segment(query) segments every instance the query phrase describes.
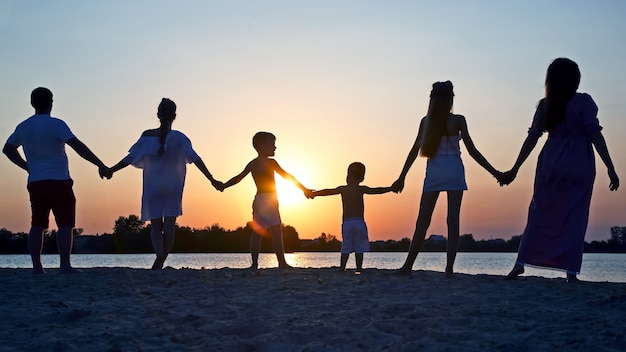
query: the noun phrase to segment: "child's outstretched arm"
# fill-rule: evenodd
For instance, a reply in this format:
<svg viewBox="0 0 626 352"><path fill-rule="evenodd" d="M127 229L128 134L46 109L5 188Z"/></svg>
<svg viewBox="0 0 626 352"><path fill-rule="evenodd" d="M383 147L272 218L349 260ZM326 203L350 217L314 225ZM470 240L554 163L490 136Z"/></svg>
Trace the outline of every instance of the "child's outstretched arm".
<svg viewBox="0 0 626 352"><path fill-rule="evenodd" d="M238 183L251 171L250 164L250 162L244 169L241 173L235 176L229 180L224 184L223 185L222 191L227 188Z"/></svg>
<svg viewBox="0 0 626 352"><path fill-rule="evenodd" d="M199 170L204 174L211 183L213 187L221 192L224 190L224 185L221 181L217 181L211 174L201 158L197 159L194 163Z"/></svg>
<svg viewBox="0 0 626 352"><path fill-rule="evenodd" d="M478 150L475 146L471 137L469 133L466 121L464 116L459 115L461 119L461 127L460 125L461 136L470 156L481 166L492 175L495 177L500 175L500 172L493 167L487 160Z"/></svg>
<svg viewBox="0 0 626 352"><path fill-rule="evenodd" d="M394 191L394 187L375 187L361 186L364 194L382 194Z"/></svg>
<svg viewBox="0 0 626 352"><path fill-rule="evenodd" d="M311 198L313 198L317 196L323 196L336 195L341 193L342 186L339 187L331 189L325 189L314 191L311 192Z"/></svg>

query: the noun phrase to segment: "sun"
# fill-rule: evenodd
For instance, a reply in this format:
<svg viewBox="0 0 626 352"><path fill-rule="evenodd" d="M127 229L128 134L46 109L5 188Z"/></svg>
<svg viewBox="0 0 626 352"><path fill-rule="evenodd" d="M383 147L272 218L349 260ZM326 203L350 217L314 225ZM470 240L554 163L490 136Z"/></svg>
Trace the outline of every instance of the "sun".
<svg viewBox="0 0 626 352"><path fill-rule="evenodd" d="M276 188L278 196L278 200L280 205L291 205L296 204L305 200L306 198L301 190L297 186L290 182L285 180L282 177L278 176L276 178Z"/></svg>

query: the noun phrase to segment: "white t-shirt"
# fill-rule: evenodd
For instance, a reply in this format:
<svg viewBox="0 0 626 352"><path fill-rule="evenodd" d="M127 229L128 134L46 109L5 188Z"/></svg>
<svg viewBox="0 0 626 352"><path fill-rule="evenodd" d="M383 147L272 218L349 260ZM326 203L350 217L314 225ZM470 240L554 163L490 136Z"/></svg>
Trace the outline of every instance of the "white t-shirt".
<svg viewBox="0 0 626 352"><path fill-rule="evenodd" d="M75 137L64 121L45 114L39 114L32 116L19 124L13 134L9 136L7 143L18 146L22 146L28 166L28 183L41 180L65 180L70 179L67 156L65 150L65 143L69 140Z"/></svg>

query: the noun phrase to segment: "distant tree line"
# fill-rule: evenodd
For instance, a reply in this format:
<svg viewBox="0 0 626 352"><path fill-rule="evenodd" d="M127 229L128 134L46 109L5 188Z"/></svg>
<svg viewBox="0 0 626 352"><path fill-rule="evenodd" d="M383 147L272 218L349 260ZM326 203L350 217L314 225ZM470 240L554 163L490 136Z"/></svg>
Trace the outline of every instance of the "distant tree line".
<svg viewBox="0 0 626 352"><path fill-rule="evenodd" d="M121 216L116 220L111 234L91 235L83 235L83 228L74 229L74 253L122 254L131 253L153 253L150 237L150 224L143 223L136 214L126 217ZM184 253L194 253L225 252L229 253L248 252L252 228L250 222L244 227L239 227L234 230L227 230L216 224L206 228L198 229L176 225L176 236L173 252ZM286 252L338 252L341 248L341 241L334 235L323 233L315 239L301 240L295 228L288 225L283 225L283 240ZM499 239L475 240L472 234L465 234L460 237L459 252L516 252L522 236L514 236L509 240ZM626 253L626 227L615 226L610 229L610 238L605 241L585 242L585 252L594 253ZM27 232L13 233L3 227L0 231L0 254L27 254ZM400 240L375 241L370 243L372 252L407 252L410 244L410 239L404 238ZM423 252L446 252L446 239L442 236L433 235L426 240L422 248ZM44 244L44 253L57 253L56 241L57 231L45 231ZM261 242L263 252L272 252L271 238L265 236Z"/></svg>

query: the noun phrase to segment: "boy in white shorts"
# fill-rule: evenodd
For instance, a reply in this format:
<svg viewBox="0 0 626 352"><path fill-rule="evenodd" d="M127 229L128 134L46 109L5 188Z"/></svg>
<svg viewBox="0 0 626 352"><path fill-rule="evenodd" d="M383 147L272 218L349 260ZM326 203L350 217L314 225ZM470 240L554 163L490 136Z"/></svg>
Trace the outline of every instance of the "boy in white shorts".
<svg viewBox="0 0 626 352"><path fill-rule="evenodd" d="M261 241L261 234L268 230L271 234L273 247L277 257L280 268L290 268L284 257L284 247L282 237L282 224L278 208L278 204L274 174L277 173L285 179L292 182L304 192L306 196L310 197L311 190L307 189L290 174L283 170L273 157L276 149L275 143L276 137L268 132L257 132L253 138L253 146L258 153L258 157L249 162L242 172L225 183L222 190L238 183L250 172L258 189L253 204L253 232L250 243L250 248L252 259L252 269L258 269L258 259Z"/></svg>
<svg viewBox="0 0 626 352"><path fill-rule="evenodd" d="M351 251L355 253L357 272L362 271L363 253L369 250L369 243L367 227L364 218L364 205L363 194L382 194L392 191L392 187L382 187L372 188L359 184L364 180L365 170L365 166L359 162L349 164L346 180L347 185L342 186L332 189L325 189L312 192L312 197L333 195L340 194L342 198L343 215L342 232L342 242L340 270L344 271Z"/></svg>

